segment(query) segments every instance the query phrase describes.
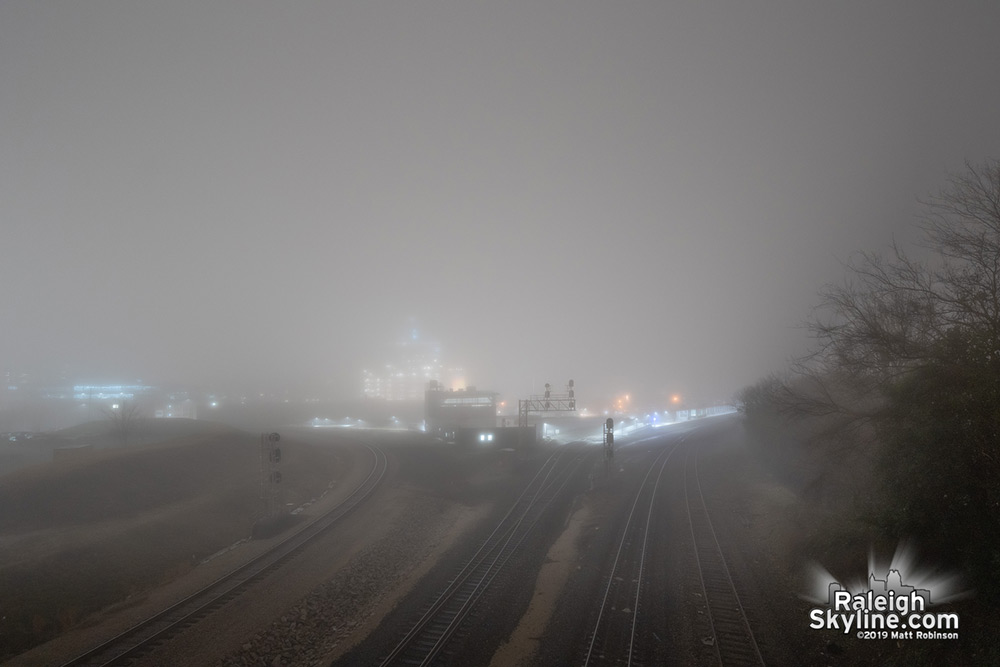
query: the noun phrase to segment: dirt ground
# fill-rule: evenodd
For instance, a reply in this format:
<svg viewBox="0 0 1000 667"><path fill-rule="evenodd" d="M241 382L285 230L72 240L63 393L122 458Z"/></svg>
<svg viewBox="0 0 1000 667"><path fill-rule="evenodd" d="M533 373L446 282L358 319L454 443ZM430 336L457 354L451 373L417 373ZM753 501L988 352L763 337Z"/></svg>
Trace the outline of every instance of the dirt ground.
<svg viewBox="0 0 1000 667"><path fill-rule="evenodd" d="M742 430L733 430L728 438L703 452L705 497L712 506L714 522L734 548L729 564L745 586L740 595L746 597L752 624L767 648L765 655L769 664L824 665L968 665L991 664L982 657L995 650L995 641L990 632L975 628L976 622L996 617L996 610L985 611L975 601L932 607L933 611L956 612L966 624L957 640L922 640L862 639L854 632L811 628L810 610L826 606L809 599L814 587L810 575L812 563L821 566L842 581L867 579L871 549L878 548L889 557L897 544L875 533L852 513L850 506L817 502L783 482L756 453Z"/></svg>
<svg viewBox="0 0 1000 667"><path fill-rule="evenodd" d="M226 549L245 543L262 511L259 436L228 429L147 446L92 451L20 470L0 478L0 609L1 660L70 632L77 633L101 624L106 617L125 610L136 610L164 594L162 586L197 571L200 578L226 566ZM283 449L281 503L293 508L325 497L359 466L347 448L322 448L289 441ZM260 549L266 541L258 541L240 553Z"/></svg>
<svg viewBox="0 0 1000 667"><path fill-rule="evenodd" d="M98 452L0 477L0 642L10 666L59 664L201 587L269 547L273 540L248 540L252 524L259 513L259 449L256 437L231 431L128 450ZM456 502L465 485L486 489L506 475L502 457L488 463L461 454L444 459L416 456L405 465L419 475L423 468L447 466L478 471L463 484L432 492L393 483L334 540L302 558L296 576L256 601L247 596L245 612L218 618L241 618L240 628L217 627L233 636L214 646L216 665L258 664L260 656L299 656L307 664L327 664L364 637L463 531L481 519L487 507ZM830 665L876 664L982 664L978 636L955 645L906 642L867 642L836 632L810 630L808 613L813 604L802 599L806 566L811 558L838 572L865 569L868 544L856 536L845 540L835 532L837 512L808 502L760 463L737 427L727 438L701 451L705 492L719 530L731 546L731 564L769 664ZM316 516L352 490L368 470L367 449L345 443L320 446L289 442L285 448L283 502L303 507L303 520ZM518 628L492 658L495 665L531 663L560 596L577 565L581 528L590 520L585 502L574 509L536 578L534 596ZM213 629L205 625L206 645L193 635L179 640L175 655L213 644ZM974 607L962 607L963 619L976 621Z"/></svg>
<svg viewBox="0 0 1000 667"><path fill-rule="evenodd" d="M588 524L591 512L589 506L581 505L570 515L565 529L549 550L536 580L535 589L529 607L512 635L495 653L490 663L490 667L505 667L530 664L540 643L553 612L559 596L577 565L579 555L577 547L583 530Z"/></svg>

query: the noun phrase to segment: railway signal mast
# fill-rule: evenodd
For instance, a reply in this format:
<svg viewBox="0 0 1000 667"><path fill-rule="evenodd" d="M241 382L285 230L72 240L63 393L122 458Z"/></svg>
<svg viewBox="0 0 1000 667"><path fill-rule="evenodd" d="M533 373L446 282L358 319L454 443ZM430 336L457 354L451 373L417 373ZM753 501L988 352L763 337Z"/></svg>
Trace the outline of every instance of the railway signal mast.
<svg viewBox="0 0 1000 667"><path fill-rule="evenodd" d="M604 424L604 441L603 439L605 460L610 461L614 456L614 422L613 418L609 417Z"/></svg>
<svg viewBox="0 0 1000 667"><path fill-rule="evenodd" d="M280 436L277 432L267 434L261 433L260 444L260 492L263 508L263 517L268 518L276 514L279 503L279 485L282 479L282 475L277 465L281 460L281 450L278 444Z"/></svg>

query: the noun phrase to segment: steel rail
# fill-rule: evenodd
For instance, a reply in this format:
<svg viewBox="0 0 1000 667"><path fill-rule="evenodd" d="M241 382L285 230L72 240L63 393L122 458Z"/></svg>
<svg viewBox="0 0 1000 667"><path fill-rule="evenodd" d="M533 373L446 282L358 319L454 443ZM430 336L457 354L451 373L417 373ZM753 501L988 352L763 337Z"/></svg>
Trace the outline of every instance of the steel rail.
<svg viewBox="0 0 1000 667"><path fill-rule="evenodd" d="M273 547L208 585L64 664L63 667L76 667L82 665L99 665L103 667L114 665L141 655L156 641L163 641L184 624L189 624L204 613L238 595L245 587L289 558L345 516L373 493L385 476L388 468L387 457L381 449L366 444L374 459L371 471L352 493L337 505Z"/></svg>
<svg viewBox="0 0 1000 667"><path fill-rule="evenodd" d="M684 487L687 513L707 616L712 629L714 650L719 664L758 665L765 664L743 606L741 602L705 502L698 469L698 456L694 456L694 478L696 494L690 492L687 472L690 449L685 458ZM692 511L691 502L693 494L699 507ZM696 532L703 532L700 540Z"/></svg>
<svg viewBox="0 0 1000 667"><path fill-rule="evenodd" d="M407 664L428 665L441 651L484 593L518 548L551 500L548 496L554 489L556 494L565 486L579 462L574 466L566 466L555 476L559 461L567 450L562 449L549 457L532 478L504 516L474 554L380 664L384 667L401 660ZM534 511L534 517L528 517Z"/></svg>
<svg viewBox="0 0 1000 667"><path fill-rule="evenodd" d="M628 516L608 578L595 625L584 661L585 666L590 664L595 644L598 637L611 590L625 546L629 542L630 530L635 513L650 476L659 461L660 465L649 500L640 555L639 575L636 584L636 592L630 636L627 664L631 665L633 649L639 597L641 591L642 575L646 552L649 529L656 493L666 462L683 441L683 439L671 447L660 452L648 470L637 491Z"/></svg>

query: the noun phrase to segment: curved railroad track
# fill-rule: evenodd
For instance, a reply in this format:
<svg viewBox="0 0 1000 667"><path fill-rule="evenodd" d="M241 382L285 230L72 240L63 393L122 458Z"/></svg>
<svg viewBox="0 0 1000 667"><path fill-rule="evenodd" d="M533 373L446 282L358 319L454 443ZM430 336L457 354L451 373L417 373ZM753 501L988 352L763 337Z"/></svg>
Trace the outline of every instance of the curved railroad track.
<svg viewBox="0 0 1000 667"><path fill-rule="evenodd" d="M483 595L553 500L567 483L582 460L582 456L567 456L568 449L564 448L551 455L541 467L509 510L475 553L381 662L382 667L399 664L412 665L428 665L440 655Z"/></svg>
<svg viewBox="0 0 1000 667"><path fill-rule="evenodd" d="M372 470L361 484L342 502L269 550L221 578L168 608L141 622L109 640L64 664L63 667L124 665L139 657L181 630L242 593L248 585L288 559L350 512L371 495L385 476L388 468L387 456L379 448L365 445L373 455Z"/></svg>
<svg viewBox="0 0 1000 667"><path fill-rule="evenodd" d="M763 665L764 661L734 583L705 503L698 471L698 457L695 453L693 466L689 466L691 454L690 448L685 456L684 491L687 514L701 585L705 612L713 634L703 642L712 646L719 665Z"/></svg>

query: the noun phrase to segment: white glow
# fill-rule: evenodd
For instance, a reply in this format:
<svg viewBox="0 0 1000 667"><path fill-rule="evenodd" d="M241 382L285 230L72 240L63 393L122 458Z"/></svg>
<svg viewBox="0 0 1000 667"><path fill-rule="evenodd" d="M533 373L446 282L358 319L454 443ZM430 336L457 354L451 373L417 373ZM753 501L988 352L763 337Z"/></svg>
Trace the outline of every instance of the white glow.
<svg viewBox="0 0 1000 667"><path fill-rule="evenodd" d="M905 585L929 591L931 604L938 604L968 597L972 592L965 588L960 576L953 573L936 571L917 565L916 552L911 544L905 541L898 545L890 562L881 561L875 557L874 550L870 551L868 561L868 574L879 579L884 579L890 571L897 571ZM817 562L810 562L807 566L807 574L808 590L799 597L818 604L826 604L829 599L830 584L838 583L845 589L853 594L862 594L870 588L868 579L854 579L841 581L836 578Z"/></svg>

